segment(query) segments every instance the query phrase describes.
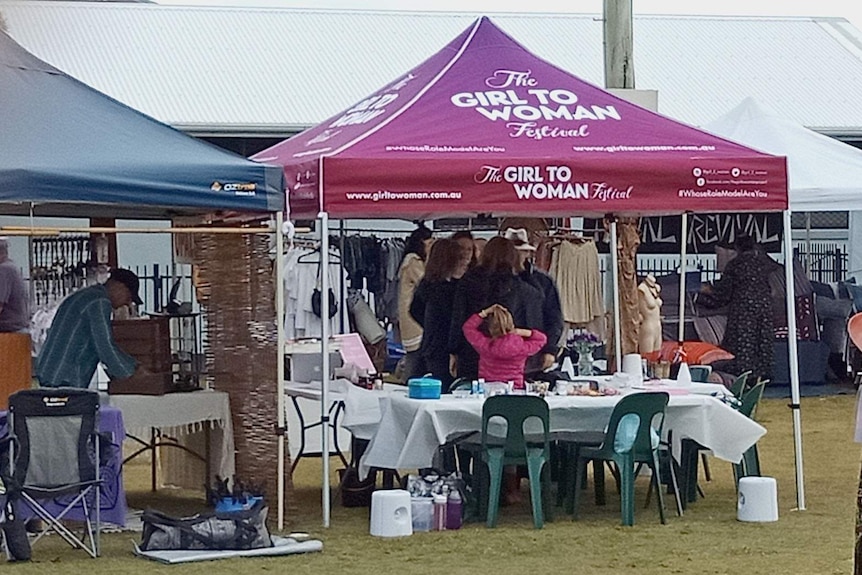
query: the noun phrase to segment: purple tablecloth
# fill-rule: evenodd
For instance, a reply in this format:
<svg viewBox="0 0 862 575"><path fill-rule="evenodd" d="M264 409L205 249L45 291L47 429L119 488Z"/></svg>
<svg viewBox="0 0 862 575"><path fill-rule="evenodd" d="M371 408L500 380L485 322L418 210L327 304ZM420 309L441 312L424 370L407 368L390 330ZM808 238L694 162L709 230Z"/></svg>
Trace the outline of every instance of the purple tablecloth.
<svg viewBox="0 0 862 575"><path fill-rule="evenodd" d="M110 433L114 447L111 458L101 466L100 472L103 480L100 498L101 521L124 527L127 513L127 504L122 475L122 446L125 439L125 432L121 410L104 404L100 409L100 431L104 433ZM58 514L75 495L65 495L55 499L41 502L51 514ZM64 517L75 520L84 520L83 513L79 504ZM7 412L0 410L0 437L7 435ZM34 515L31 509L26 505L22 505L19 511L23 517L30 517Z"/></svg>

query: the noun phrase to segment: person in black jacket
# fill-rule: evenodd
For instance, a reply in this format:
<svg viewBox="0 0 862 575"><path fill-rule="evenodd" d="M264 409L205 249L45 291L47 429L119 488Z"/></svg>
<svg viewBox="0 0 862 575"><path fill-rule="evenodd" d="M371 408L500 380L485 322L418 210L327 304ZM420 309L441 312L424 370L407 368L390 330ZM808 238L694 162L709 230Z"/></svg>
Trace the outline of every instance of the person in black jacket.
<svg viewBox="0 0 862 575"><path fill-rule="evenodd" d="M414 320L423 328L423 336L419 351L427 371L442 382L442 392L447 393L453 380L450 370L450 358L448 341L452 307L457 280L455 276L462 265L461 247L457 241L450 239L439 239L432 245L425 267L425 274L414 292L409 311Z"/></svg>
<svg viewBox="0 0 862 575"><path fill-rule="evenodd" d="M531 258L537 249L530 244L526 229L519 229L507 228L503 235L514 243L519 257L520 270L519 277L523 280L539 290L543 294L542 317L542 323L539 329L547 335L547 342L540 352L528 359L526 367L527 373L544 371L553 365L556 360L559 349L558 345L564 329L564 324L558 287L551 276L533 265Z"/></svg>
<svg viewBox="0 0 862 575"><path fill-rule="evenodd" d="M513 242L500 236L490 239L484 249L479 265L467 272L456 286L449 333L450 352L457 356L456 369L458 377L473 379L478 378L478 355L462 334L462 325L472 315L494 304L499 304L511 311L516 327L542 330L542 316L543 296L540 290L518 277L519 259Z"/></svg>

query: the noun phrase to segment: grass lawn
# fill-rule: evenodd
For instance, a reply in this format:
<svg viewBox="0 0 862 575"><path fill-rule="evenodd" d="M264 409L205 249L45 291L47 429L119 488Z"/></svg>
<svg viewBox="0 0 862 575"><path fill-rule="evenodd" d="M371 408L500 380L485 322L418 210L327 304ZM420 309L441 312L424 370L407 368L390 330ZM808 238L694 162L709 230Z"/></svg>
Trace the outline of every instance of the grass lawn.
<svg viewBox="0 0 862 575"><path fill-rule="evenodd" d="M573 522L559 510L554 521L541 530L533 530L527 501L519 508L501 508L500 527L492 530L469 524L460 531L416 534L408 538L389 540L368 536L368 509L344 509L336 500L332 508L332 527L321 529L319 476L320 460L303 460L295 474L296 490L288 530L305 531L324 542L323 553L267 559L241 559L165 567L133 557L131 550L135 533L110 534L103 537L103 556L95 561L52 536L35 545L32 564L2 565L3 573L85 575L133 573L183 573L216 575L266 573L364 575L372 573L462 574L491 573L498 575L540 573L605 574L631 573L766 574L844 574L852 572L855 499L860 463L860 449L852 440L856 398L845 395L802 399L807 511L794 511L796 501L791 416L786 400L764 399L758 417L769 432L759 443L763 471L778 479L780 520L771 524L747 524L736 521L736 499L730 463L712 458L712 482L701 481L706 497L691 505L682 519L676 516L669 496L669 525L661 526L654 504L643 510L647 479L638 480L636 526L627 528L619 526L619 500L610 486L607 507L595 507L590 494L582 498L581 521ZM154 507L176 515L202 510L202 495L164 490L153 496L147 492L147 468L140 464L128 468L126 477L130 508Z"/></svg>

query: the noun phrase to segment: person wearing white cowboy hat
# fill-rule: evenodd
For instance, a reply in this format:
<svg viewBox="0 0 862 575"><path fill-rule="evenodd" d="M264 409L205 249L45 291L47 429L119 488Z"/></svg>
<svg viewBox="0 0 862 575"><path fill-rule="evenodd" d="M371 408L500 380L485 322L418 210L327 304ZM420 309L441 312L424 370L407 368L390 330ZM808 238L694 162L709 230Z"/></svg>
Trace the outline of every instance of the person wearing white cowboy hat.
<svg viewBox="0 0 862 575"><path fill-rule="evenodd" d="M502 233L503 237L513 242L520 257L521 271L518 277L538 289L543 295L541 331L547 335L547 343L539 353L527 360L526 373L543 371L551 367L555 361L559 350L558 343L562 336L564 324L562 314L559 291L552 277L532 264L531 258L536 251L535 247L529 243L529 234L525 228L508 228Z"/></svg>
<svg viewBox="0 0 862 575"><path fill-rule="evenodd" d="M536 248L529 243L529 236L527 230L524 228L507 228L502 235L507 239L513 241L517 250L521 252L535 252Z"/></svg>

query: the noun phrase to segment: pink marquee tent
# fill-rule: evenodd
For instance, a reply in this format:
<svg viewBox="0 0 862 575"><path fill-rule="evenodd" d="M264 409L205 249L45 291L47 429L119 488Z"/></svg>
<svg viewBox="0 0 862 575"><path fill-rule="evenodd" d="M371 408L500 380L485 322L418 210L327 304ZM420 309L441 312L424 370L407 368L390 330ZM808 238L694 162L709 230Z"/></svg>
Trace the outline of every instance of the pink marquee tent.
<svg viewBox="0 0 862 575"><path fill-rule="evenodd" d="M331 217L392 217L421 218L475 214L644 214L696 212L777 211L787 207L785 158L768 155L718 137L631 104L535 56L483 16L434 56L372 95L321 124L255 155L252 159L284 165L292 218L310 218L325 210Z"/></svg>
<svg viewBox="0 0 862 575"><path fill-rule="evenodd" d="M295 219L321 218L321 266L328 267L328 218L389 218L422 219L482 214L551 216L684 214L689 213L784 211L785 230L789 230L786 158L763 153L643 109L538 58L483 16L437 54L375 93L315 127L256 154L254 160L284 166L290 216ZM329 427L323 424L321 442L324 527L329 525ZM321 342L322 377L321 419L327 421L329 340L325 322ZM794 410L799 508L804 509L801 481L801 426L798 409ZM789 330L796 331L791 277L787 279ZM792 402L798 407L798 369L791 359ZM322 309L328 309L328 274L322 274ZM790 338L790 358L797 358L796 339ZM279 526L283 504L283 487L279 485ZM791 253L789 233L785 233L785 253ZM611 225L611 238L615 242L615 224Z"/></svg>

